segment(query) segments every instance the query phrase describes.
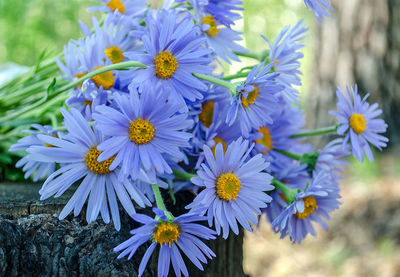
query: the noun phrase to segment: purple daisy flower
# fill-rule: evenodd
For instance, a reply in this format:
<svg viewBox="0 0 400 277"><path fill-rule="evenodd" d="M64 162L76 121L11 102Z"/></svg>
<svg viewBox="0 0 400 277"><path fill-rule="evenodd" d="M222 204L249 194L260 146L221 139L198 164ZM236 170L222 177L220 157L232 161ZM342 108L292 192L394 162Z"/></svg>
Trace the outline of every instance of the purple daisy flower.
<svg viewBox="0 0 400 277"><path fill-rule="evenodd" d="M118 12L118 13L128 17L138 17L144 14L147 9L148 9L147 2L146 0L99 0L105 4L105 6L96 6L88 8L89 13L90 12L97 11L103 12L112 13Z"/></svg>
<svg viewBox="0 0 400 277"><path fill-rule="evenodd" d="M348 161L342 160L350 154L348 150L343 148L343 138L338 138L328 143L324 148L324 149L319 152L318 157L316 161L314 175L321 171L327 172L331 176L333 180L341 179L340 175L343 171L342 167L348 165Z"/></svg>
<svg viewBox="0 0 400 277"><path fill-rule="evenodd" d="M155 86L164 93L169 93L173 99L179 102L182 106L186 106L184 99L192 101L203 98L202 91L209 89L205 83L192 75L194 73L210 74L213 68L208 65L213 60L210 55L211 51L203 47L206 38L199 36L194 24L189 16L182 18L173 11L160 10L153 16L149 16L145 19L148 30L142 38L145 52L131 52L126 54L130 59L139 61L148 66L146 69L132 70L134 77L131 86L133 88L139 87L141 92L143 89L143 85L148 84Z"/></svg>
<svg viewBox="0 0 400 277"><path fill-rule="evenodd" d="M222 229L224 238L228 237L230 228L237 235L239 231L237 221L247 230L252 231L249 222L256 225L258 221L257 215L261 214L261 208L265 208L272 198L265 192L275 189L270 183L273 178L268 174L263 172L269 165L259 154L248 160L248 158L253 146L249 147L249 141L239 138L228 146L224 155L222 143L218 143L215 149L215 157L208 145L204 147L205 158L208 164L202 164L202 169L196 172L200 177L194 177L190 180L196 185L204 188L186 208L194 208L207 207L208 224L212 226L214 221L217 233L220 234Z"/></svg>
<svg viewBox="0 0 400 277"><path fill-rule="evenodd" d="M330 111L331 114L337 117L338 123L341 124L336 132L340 135L345 135L343 143L344 148L350 139L352 148L352 152L358 161L363 161L366 153L369 160L373 162L374 158L370 145L371 144L380 150L385 146L389 139L379 134L386 132L387 126L384 120L375 118L382 113L382 110L378 109L378 103L371 105L365 101L369 95L368 93L362 100L358 92L357 84L355 87L350 90L347 86L347 96L338 88L336 92L338 99L337 105L338 111Z"/></svg>
<svg viewBox="0 0 400 277"><path fill-rule="evenodd" d="M298 51L305 46L298 41L304 38L308 29L304 27L304 21L300 20L292 29L288 26L284 27L278 35L272 44L264 37L263 37L269 46L270 50L269 55L270 62L273 63L273 71L280 73L276 78L279 83L285 86L285 90L283 91L283 95L289 102L298 102L298 90L292 86L301 86L301 81L299 75L301 75L300 68L300 64L299 60L305 55Z"/></svg>
<svg viewBox="0 0 400 277"><path fill-rule="evenodd" d="M54 146L55 147L36 146L32 146L27 150L35 158L44 162L56 162L60 164L60 168L48 177L40 191L42 201L52 196L59 197L75 182L82 180L79 186L71 198L61 212L58 218L63 219L73 210L76 217L79 214L87 198L89 198L86 215L87 222L95 221L100 212L105 223L110 223L110 218L109 205L113 222L116 229L120 230L120 221L117 197L129 215L135 214L135 209L132 203L132 199L141 207L152 205L139 189L130 180L119 181L117 177L118 170L110 169L110 165L116 157L111 157L101 163L96 160L101 153L96 146L103 142L104 138L100 131L95 128L92 129L88 123L78 111L74 109L69 112L63 109L61 111L64 117L64 123L69 133L62 139L46 135L38 135L38 138L44 143Z"/></svg>
<svg viewBox="0 0 400 277"><path fill-rule="evenodd" d="M231 62L230 60L240 61L236 54L233 52L248 52L248 50L236 43L242 40L241 36L241 32L236 31L225 25L216 18L218 16L209 13L209 9L207 7L215 11L216 6L214 1L212 6L205 6L201 3L195 1L191 1L193 8L195 12L195 19L199 24L201 30L203 34L206 39L208 46L212 49L214 54L230 64ZM223 2L222 0L217 2Z"/></svg>
<svg viewBox="0 0 400 277"><path fill-rule="evenodd" d="M227 26L234 24L234 21L241 18L240 14L234 11L239 11L244 9L240 6L243 4L241 0L209 0L205 8L208 13L214 17L216 21Z"/></svg>
<svg viewBox="0 0 400 277"><path fill-rule="evenodd" d="M281 238L287 237L287 234L294 243L300 243L307 235L309 233L314 236L317 236L312 223L313 222L319 223L326 231L327 226L323 219L329 220L330 218L329 213L339 208L340 202L337 200L342 197L339 194L339 189L337 185L330 182L331 179L327 172L321 172L314 177L308 187L303 191L297 194L295 202L289 204L276 219L271 223L275 232L281 232Z"/></svg>
<svg viewBox="0 0 400 277"><path fill-rule="evenodd" d="M234 124L235 121L238 120L242 134L245 138L249 137L250 132L253 128L257 129L266 124L273 122L271 115L279 110L278 99L279 92L280 93L284 87L276 83L275 78L280 74L276 73L267 73L272 69L272 64L266 65L263 63L251 70L243 84L237 87L237 93L232 99L232 104L228 111L226 121L230 125Z"/></svg>
<svg viewBox="0 0 400 277"><path fill-rule="evenodd" d="M162 277L167 277L169 272L171 262L176 276L181 276L181 272L185 276L189 276L189 274L180 252L182 251L195 266L202 270L204 269L201 263L207 263L206 255L210 259L215 256L212 250L203 242L199 238L207 240L215 239L215 231L212 230L195 222L207 220L206 218L197 214L199 213L190 212L177 217L169 221L163 211L155 207L153 211L156 215L156 219L150 217L146 215L138 214L131 216L134 220L145 225L131 231L132 237L118 246L114 248L115 252L123 251L117 258L121 258L129 254L128 259L131 259L139 247L148 241L152 242L145 253L139 266L138 275L142 275L150 258L159 243L158 270L157 276Z"/></svg>
<svg viewBox="0 0 400 277"><path fill-rule="evenodd" d="M115 101L115 107L99 106L93 116L96 124L109 138L97 146L100 151L104 151L99 157L99 163L116 156L110 166L111 171L121 164L121 179L130 176L134 179L136 179L142 166L153 180L155 177L155 171L159 174L167 173L171 174L172 171L163 155L164 153L172 156L177 160L184 160L184 154L180 151L180 147L190 147L188 141L191 137L191 134L181 131L187 129L192 125L192 121L187 119L187 114L177 114L181 107L167 100L166 94L156 94L150 84L140 96L137 91L133 91L129 94L116 94L114 99Z"/></svg>
<svg viewBox="0 0 400 277"><path fill-rule="evenodd" d="M325 17L329 16L329 10L332 10L332 6L330 4L330 0L304 0L305 5L306 7L311 9L316 17L319 23L321 23L321 18L322 20L324 16Z"/></svg>
<svg viewBox="0 0 400 277"><path fill-rule="evenodd" d="M56 166L55 162L44 162L36 160L33 155L27 154L15 164L17 168L22 167L23 172L25 172L24 177L26 179L33 175L33 181L35 182L43 179L54 172ZM29 147L34 146L44 146L51 147L52 145L44 143L38 138L38 134L44 134L56 137L60 136L61 134L54 131L51 126L43 126L38 124L34 124L30 126L37 130L26 130L27 133L32 133L29 136L19 139L17 143L11 146L9 150L10 152L17 151L26 151Z"/></svg>

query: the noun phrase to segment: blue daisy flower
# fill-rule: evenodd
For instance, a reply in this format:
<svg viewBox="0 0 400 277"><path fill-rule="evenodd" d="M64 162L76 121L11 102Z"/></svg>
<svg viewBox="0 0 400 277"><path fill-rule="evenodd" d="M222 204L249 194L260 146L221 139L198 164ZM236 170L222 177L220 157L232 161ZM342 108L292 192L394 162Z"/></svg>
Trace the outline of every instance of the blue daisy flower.
<svg viewBox="0 0 400 277"><path fill-rule="evenodd" d="M236 54L233 52L240 52L244 53L249 51L247 49L236 43L242 40L241 36L241 32L236 31L231 29L229 26L225 26L223 23L216 19L217 15L210 14L206 7L208 7L192 1L192 5L195 12L195 20L199 22L200 28L204 36L207 40L208 46L213 50L214 54L223 60L230 64L232 62L230 60L240 61ZM215 11L216 6L214 5L213 7L207 6Z"/></svg>
<svg viewBox="0 0 400 277"><path fill-rule="evenodd" d="M209 66L212 59L210 50L203 47L205 39L199 35L190 17L187 16L182 18L173 11L160 10L153 16L148 16L145 21L148 29L147 33L142 37L145 52L131 52L126 54L130 59L139 61L148 66L147 69L133 70L133 80L131 86L134 90L137 86L142 90L143 85L148 84L155 86L164 93L169 93L174 100L179 102L182 106L186 106L184 99L192 101L203 98L202 91L209 89L205 83L192 75L194 73L210 74L213 68Z"/></svg>
<svg viewBox="0 0 400 277"><path fill-rule="evenodd" d="M232 99L232 104L228 111L226 121L231 126L237 119L239 122L241 131L243 136L247 138L253 128L257 129L268 123L272 123L272 114L279 111L278 98L279 93L280 93L284 87L276 83L275 79L280 74L276 73L267 73L272 69L272 64L266 65L263 63L251 70L243 84L237 87L237 93Z"/></svg>
<svg viewBox="0 0 400 277"><path fill-rule="evenodd" d="M296 200L287 206L278 217L276 217L272 223L273 228L275 232L280 232L282 238L289 236L292 241L299 244L307 235L309 233L316 237L316 233L312 224L314 222L318 223L326 230L327 226L323 219L329 220L330 218L329 213L339 208L340 203L338 200L340 197L338 185L330 182L331 178L325 172L321 172L313 178L306 190L296 194Z"/></svg>
<svg viewBox="0 0 400 277"><path fill-rule="evenodd" d="M343 159L351 153L347 149L343 149L343 140L341 137L330 142L319 152L318 157L315 164L314 175L321 171L327 172L331 176L333 180L341 179L340 175L343 171L342 167L348 165L348 162Z"/></svg>
<svg viewBox="0 0 400 277"><path fill-rule="evenodd" d="M140 168L143 166L147 173L154 177L156 170L158 174L169 173L171 175L172 171L166 160L164 154L170 155L177 160L184 160L184 155L180 150L181 147L190 147L188 141L191 137L191 134L181 131L191 127L192 121L187 119L187 114L178 114L179 106L167 100L166 94L156 94L153 87L149 85L139 97L138 91L133 91L129 94L116 94L114 98L115 102L115 107L99 106L93 116L96 124L109 138L97 146L100 151L104 151L99 157L99 163L116 156L110 166L111 171L121 164L121 177L124 178L130 176L135 180L138 176Z"/></svg>
<svg viewBox="0 0 400 277"><path fill-rule="evenodd" d="M70 93L71 97L66 100L66 104L68 107L78 109L87 121L93 120L92 115L96 107L100 105L104 105L110 103L111 96L109 92L105 90L101 87L97 89L97 86L92 83L86 83L83 88L74 90Z"/></svg>
<svg viewBox="0 0 400 277"><path fill-rule="evenodd" d="M207 264L207 258L211 259L216 256L213 252L200 238L206 240L215 239L215 231L214 231L195 222L207 220L206 218L197 214L199 213L190 212L177 217L169 221L163 211L155 207L153 211L156 215L156 219L150 217L146 215L138 214L131 216L134 220L145 225L131 231L132 237L114 248L115 252L123 251L117 258L121 258L129 254L128 259L131 259L139 247L150 240L151 243L144 255L138 269L138 275L142 276L147 264L157 245L159 245L158 266L158 277L168 277L170 265L171 262L176 276L181 276L181 272L185 276L189 276L189 274L181 254L182 251L192 263L201 270L203 270L202 263Z"/></svg>
<svg viewBox="0 0 400 277"><path fill-rule="evenodd" d="M132 201L142 207L152 205L139 189L130 180L119 181L117 177L118 175L118 169L110 169L110 165L116 157L112 157L102 162L97 161L98 157L102 152L96 147L104 141L104 137L99 130L90 126L89 124L77 110L73 109L69 112L63 109L61 111L64 117L64 123L69 133L62 139L46 135L38 135L38 138L44 143L50 144L55 147L36 146L32 146L27 150L36 159L45 162L55 162L60 164L60 168L48 177L40 191L42 201L54 195L56 197L60 196L76 182L80 181L78 188L61 212L58 218L63 219L73 210L76 217L79 214L87 198L89 197L86 215L87 222L95 221L100 212L105 224L110 222L110 209L113 222L116 229L120 230L120 221L117 197L129 215L135 214L135 210Z"/></svg>
<svg viewBox="0 0 400 277"><path fill-rule="evenodd" d="M214 17L216 21L227 26L234 24L234 21L240 19L241 17L239 13L238 13L234 11L239 11L244 9L240 6L243 4L241 0L209 0L205 8L207 12L208 13Z"/></svg>
<svg viewBox="0 0 400 277"><path fill-rule="evenodd" d="M280 101L282 104L277 105L283 108L271 115L273 122L262 126L258 129L251 133L249 139L256 143L254 149L255 153L262 153L267 161L273 162L273 160L281 158L282 155L274 149L282 150L289 149L299 140L291 138L292 134L298 133L300 128L304 125L304 115L301 109L295 106L286 104Z"/></svg>
<svg viewBox="0 0 400 277"><path fill-rule="evenodd" d="M55 162L44 162L36 160L31 154L27 154L15 164L17 168L22 167L23 172L25 172L24 177L26 179L33 175L33 182L44 179L55 171L56 166ZM30 126L37 130L26 130L27 133L31 133L31 135L25 137L18 140L18 142L10 147L9 152L18 151L26 151L29 147L34 146L41 146L52 147L52 145L44 143L38 138L38 134L44 134L49 135L55 137L62 135L62 133L54 131L51 126L43 126L38 124L34 124Z"/></svg>
<svg viewBox="0 0 400 277"><path fill-rule="evenodd" d="M308 29L304 27L304 23L302 19L292 28L289 26L284 27L278 35L272 45L267 38L263 37L268 44L270 49L269 56L270 62L273 63L273 71L281 73L276 78L279 83L285 86L283 94L288 101L294 102L298 102L298 90L292 86L301 86L301 81L299 75L301 75L300 68L300 64L299 60L305 55L298 51L305 46L298 41L304 38Z"/></svg>
<svg viewBox="0 0 400 277"><path fill-rule="evenodd" d="M208 164L202 164L202 169L196 172L200 177L194 177L190 180L196 185L204 188L186 208L194 208L207 207L208 224L212 226L214 222L217 233L220 234L222 229L224 238L228 237L230 228L237 235L239 231L237 220L246 230L252 231L249 222L256 225L258 221L257 215L261 214L261 208L265 208L272 198L265 192L275 189L270 183L272 178L269 174L262 172L269 166L259 154L248 160L248 158L253 146L249 147L249 141L239 138L228 146L224 155L222 143L218 143L215 149L215 157L208 145L204 147L205 158Z"/></svg>
<svg viewBox="0 0 400 277"><path fill-rule="evenodd" d="M283 183L288 187L292 189L303 189L307 186L304 185L310 180L310 176L307 170L307 164L301 164L298 162L293 163L288 163L283 166L277 171L272 173L275 179ZM266 214L268 220L272 223L276 217L278 217L287 206L286 197L284 193L277 188L269 194L273 199L268 207L263 210Z"/></svg>
<svg viewBox="0 0 400 277"><path fill-rule="evenodd" d="M330 4L330 0L304 0L305 5L306 7L311 9L316 17L319 23L321 23L321 18L322 20L324 16L325 17L329 16L329 10L332 10L332 6Z"/></svg>
<svg viewBox="0 0 400 277"><path fill-rule="evenodd" d="M130 17L139 17L143 15L148 8L146 0L99 0L105 4L105 6L96 6L88 8L89 13L90 12L97 11L109 13L113 13L117 12L125 16Z"/></svg>
<svg viewBox="0 0 400 277"><path fill-rule="evenodd" d="M374 158L370 145L371 144L380 150L385 146L389 139L379 134L386 132L387 126L384 120L375 118L382 113L382 110L378 109L378 103L371 105L365 101L369 95L368 93L362 100L358 92L357 84L356 86L350 90L347 86L347 96L338 88L336 92L338 99L337 105L338 111L330 111L331 114L337 117L338 123L342 125L337 130L338 135L345 135L343 143L344 148L350 139L352 148L352 152L358 161L363 161L366 153L369 160L373 162Z"/></svg>

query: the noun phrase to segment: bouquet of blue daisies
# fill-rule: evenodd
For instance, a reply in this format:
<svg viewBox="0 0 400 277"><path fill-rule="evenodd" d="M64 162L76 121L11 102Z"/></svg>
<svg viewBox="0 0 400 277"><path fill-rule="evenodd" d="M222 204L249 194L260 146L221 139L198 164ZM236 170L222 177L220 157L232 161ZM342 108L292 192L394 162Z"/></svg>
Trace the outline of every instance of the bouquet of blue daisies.
<svg viewBox="0 0 400 277"><path fill-rule="evenodd" d="M171 262L176 275L189 275L182 254L200 269L215 255L204 241L239 233L240 227L252 232L261 216L266 216L274 231L298 244L309 234L316 236L313 224L319 224L326 229L331 212L339 208L340 191L338 183L347 156L352 154L360 162L366 156L373 161L372 146L381 150L389 140L382 135L387 128L377 104L370 105L359 93L356 85L337 91L337 110L330 113L338 119L336 125L316 130L302 130L305 121L298 93L302 44L307 29L302 20L292 27L284 27L275 40L265 39L265 51L254 53L239 45L241 33L231 28L240 17L241 0L214 0L164 1L162 9L153 10L145 0L102 0L103 5L88 9L105 13L100 21L94 17L91 27L80 22L83 37L69 42L55 60L60 75L48 87L45 97L22 109L6 114L1 123L25 116L50 101L61 100L62 128L34 124L28 134L11 147L10 151L24 150L26 154L17 164L25 173L25 178L32 177L34 181L45 180L39 192L42 200L60 196L69 189L76 190L58 217L62 220L71 213L78 217L87 201L86 220L91 223L100 216L105 223L112 223L116 230L121 230L120 208L143 226L131 231L131 238L114 248L119 256L131 259L143 244L149 245L137 271L142 275L152 254L158 249L158 276L168 276ZM185 190L192 191L194 196L186 207L186 214L175 215L167 210L163 199ZM233 75L221 74L221 62L240 61L241 56L253 58L253 66L245 66ZM328 0L305 0L305 5L312 10L319 21L329 14L331 7ZM303 141L306 137L330 133L338 135L321 150ZM152 207L153 216L136 213L135 207Z"/></svg>

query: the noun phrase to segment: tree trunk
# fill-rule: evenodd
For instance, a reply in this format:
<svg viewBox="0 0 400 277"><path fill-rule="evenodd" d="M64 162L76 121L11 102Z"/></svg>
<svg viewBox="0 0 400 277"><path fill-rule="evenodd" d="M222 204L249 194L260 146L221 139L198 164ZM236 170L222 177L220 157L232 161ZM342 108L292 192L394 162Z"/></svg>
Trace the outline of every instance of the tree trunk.
<svg viewBox="0 0 400 277"><path fill-rule="evenodd" d="M327 113L328 110L335 110L336 97L335 93L337 85L343 90L346 85L351 86L357 82L361 96L371 92L370 102L378 101L383 111L383 117L389 126L387 135L391 140L392 145L400 143L400 122L397 117L400 109L400 0L354 0L348 1L332 0L334 11L331 16L323 20L322 24L316 27L314 49L314 61L310 92L308 96L309 110L309 127L318 127L325 126L334 122L334 118Z"/></svg>
<svg viewBox="0 0 400 277"><path fill-rule="evenodd" d="M71 195L66 194L57 199L51 199L44 201L37 201L39 185L29 184L0 184L0 276L115 276L136 276L139 265L146 248L142 246L130 261L125 259L117 260L118 253L113 253L113 248L130 237L129 231L139 226L121 210L121 220L122 230L118 233L111 224L106 225L100 219L90 224L86 224L84 213L79 217L70 216L61 221L56 218ZM242 267L242 257L243 231L238 237L231 233L227 241L220 238L214 241L207 242L218 257L206 264L204 273L199 270L187 260L185 261L191 276L245 276ZM143 276L157 276L157 257L154 253ZM191 194L177 194L178 199L190 200ZM183 205L178 210L183 211Z"/></svg>

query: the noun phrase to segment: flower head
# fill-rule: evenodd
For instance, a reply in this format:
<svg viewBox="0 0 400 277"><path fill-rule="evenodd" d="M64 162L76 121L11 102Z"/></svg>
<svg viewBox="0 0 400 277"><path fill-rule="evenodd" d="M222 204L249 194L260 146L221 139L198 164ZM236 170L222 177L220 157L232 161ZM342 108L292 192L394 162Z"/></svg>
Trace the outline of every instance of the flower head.
<svg viewBox="0 0 400 277"><path fill-rule="evenodd" d="M231 106L228 111L226 121L231 126L236 120L239 121L241 131L243 136L247 138L253 128L257 129L268 123L272 123L273 121L271 116L275 112L279 111L279 106L277 105L279 92L284 88L273 80L280 74L276 73L267 73L271 70L272 64L266 65L264 63L254 67L248 75L245 82L241 85L237 87L237 94L233 97Z"/></svg>
<svg viewBox="0 0 400 277"><path fill-rule="evenodd" d="M228 146L225 153L222 144L218 143L215 149L215 156L208 146L204 146L205 157L207 164L202 164L202 169L196 172L199 176L191 179L194 184L204 188L196 197L188 207L189 208L207 207L207 215L209 224L211 227L214 221L217 233L220 234L222 228L224 238L228 237L230 228L237 235L239 231L237 221L246 229L251 231L250 222L256 226L258 219L257 215L261 214L261 208L265 208L272 198L264 192L275 189L270 183L272 178L269 174L261 172L269 166L259 154L249 160L248 157L252 147L249 147L249 142L239 138Z"/></svg>
<svg viewBox="0 0 400 277"><path fill-rule="evenodd" d="M298 41L305 37L305 35L308 29L304 27L303 20L301 20L292 28L289 26L284 27L278 35L272 44L264 37L263 37L270 47L269 58L273 66L273 71L280 73L276 78L279 83L285 86L283 93L283 95L289 102L298 102L298 90L292 86L298 86L302 84L299 75L301 74L300 70L300 64L299 60L305 55L298 51L305 46Z"/></svg>
<svg viewBox="0 0 400 277"><path fill-rule="evenodd" d="M29 154L20 159L16 164L16 168L22 167L23 172L25 172L24 178L26 179L33 175L33 181L35 182L43 179L54 172L56 166L55 162L45 162L35 159L33 155ZM61 134L54 131L51 126L44 126L37 124L33 124L31 127L37 130L27 130L26 132L32 134L20 139L17 143L11 146L9 150L10 152L23 150L24 151L33 146L37 146L54 147L50 144L45 143L38 138L38 134L43 134L52 136L57 137Z"/></svg>
<svg viewBox="0 0 400 277"><path fill-rule="evenodd" d="M179 106L167 100L166 95L160 94L156 95L151 86L148 86L140 96L137 91L133 91L129 94L115 94L115 107L101 106L97 107L96 112L93 116L98 127L109 137L97 147L100 151L104 151L99 157L99 162L101 162L115 156L114 162L110 165L110 169L114 169L121 164L121 177L124 178L130 176L134 179L136 179L142 166L148 174L155 177L156 170L158 174L169 173L173 173L165 158L164 153L170 155L178 160L182 160L184 156L179 147L189 147L188 139L192 136L184 131L192 125L192 121L186 119L188 114L178 114Z"/></svg>
<svg viewBox="0 0 400 277"><path fill-rule="evenodd" d="M326 230L327 226L323 219L324 218L328 220L330 219L329 213L339 208L340 203L337 198L340 198L338 186L330 182L330 178L325 172L321 172L314 177L308 187L303 191L295 195L296 200L288 205L274 220L272 224L275 232L281 232L281 239L288 235L293 242L300 243L307 236L308 232L314 236L316 235L313 225L312 227L313 222L319 223Z"/></svg>
<svg viewBox="0 0 400 277"><path fill-rule="evenodd" d="M120 230L120 225L119 210L117 201L117 197L130 216L136 212L131 200L134 200L139 206L144 207L151 204L141 191L137 189L134 183L126 179L120 182L117 177L118 173L118 169L110 167L116 156L113 156L101 162L97 160L102 151L98 150L98 145L104 141L104 136L97 128L89 126L89 124L77 110L73 109L69 112L63 109L61 110L64 117L64 123L69 133L62 139L46 135L37 135L42 142L55 146L54 147L36 146L29 147L28 151L35 158L44 162L56 162L60 164L60 168L48 177L39 192L42 200L46 199L53 195L58 198L61 195L76 182L80 181L79 186L58 217L63 220L73 209L75 217L79 214L87 198L89 198L86 215L86 220L89 222L95 221L100 212L104 222L109 223L110 219L109 205L111 211L111 215L116 229Z"/></svg>
<svg viewBox="0 0 400 277"><path fill-rule="evenodd" d="M384 120L375 118L382 113L382 110L378 109L378 103L371 105L365 101L369 95L368 93L362 100L357 90L357 84L355 87L351 89L347 88L347 96L338 88L336 92L338 99L337 105L338 111L331 111L330 113L336 116L339 124L341 124L336 132L340 135L345 135L343 142L343 147L345 147L349 140L350 140L352 148L352 152L358 161L363 161L366 153L369 160L373 162L374 158L370 145L371 144L380 150L387 145L388 139L379 133L386 133L387 125Z"/></svg>
<svg viewBox="0 0 400 277"><path fill-rule="evenodd" d="M329 10L332 10L332 6L330 4L330 0L304 0L306 7L311 9L316 17L319 23L321 23L321 19L323 19L323 17L329 16Z"/></svg>
<svg viewBox="0 0 400 277"><path fill-rule="evenodd" d="M144 14L144 13L147 9L146 4L147 0L99 0L105 4L105 6L96 6L88 8L89 13L90 12L94 11L98 11L110 13L117 13L124 16L129 17L138 17Z"/></svg>
<svg viewBox="0 0 400 277"><path fill-rule="evenodd" d="M184 276L189 276L188 271L182 257L181 252L183 252L193 264L201 270L203 270L202 263L207 263L206 255L210 259L215 256L212 250L204 243L199 238L207 240L215 239L214 231L195 222L207 220L206 218L194 212L190 212L177 217L169 221L163 211L155 207L153 210L157 217L154 219L146 215L138 214L131 216L134 220L145 225L131 231L132 237L118 246L114 248L114 252L123 251L117 258L121 258L129 254L128 259L131 259L139 247L150 240L151 243L143 257L139 267L139 276L143 276L142 275L148 262L156 247L159 247L158 266L158 272L157 276L162 277L168 276L170 265L171 262L176 276L181 276L181 271Z"/></svg>
<svg viewBox="0 0 400 277"><path fill-rule="evenodd" d="M209 50L203 47L205 39L199 36L190 17L181 18L173 11L160 10L153 16L146 17L146 25L148 30L142 38L145 52L133 52L127 53L128 57L134 60L137 60L148 66L146 69L137 70L133 72L134 76L131 86L132 88L139 87L140 92L144 84L150 84L156 87L159 93L170 94L171 98L185 106L184 98L191 101L203 98L202 91L208 90L206 84L192 75L194 73L202 73L206 74L210 73L212 69L209 64L212 60Z"/></svg>

